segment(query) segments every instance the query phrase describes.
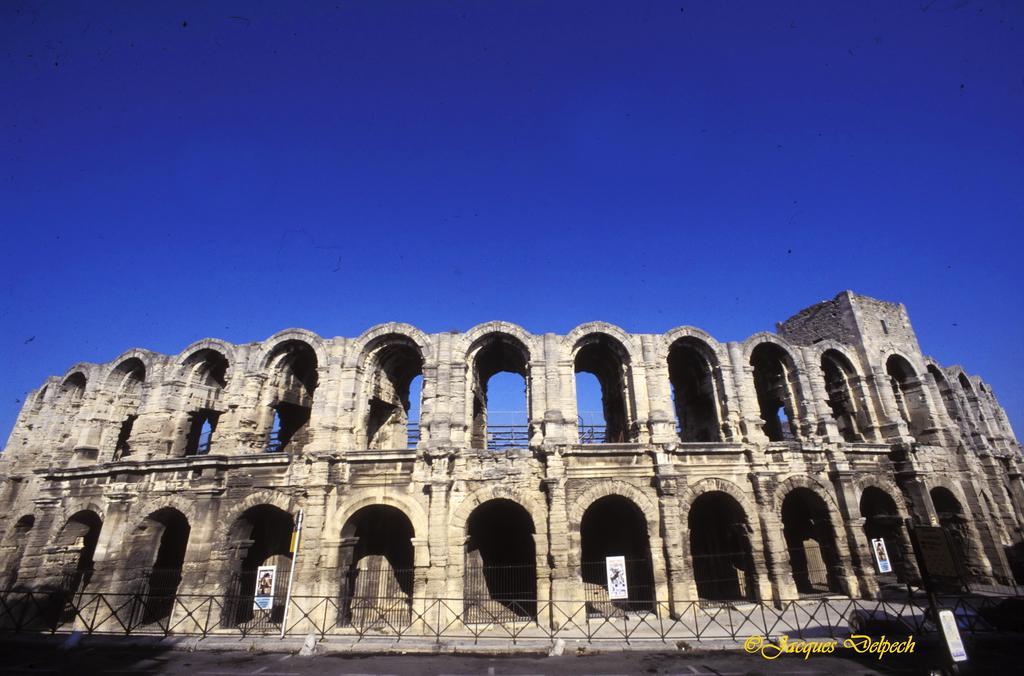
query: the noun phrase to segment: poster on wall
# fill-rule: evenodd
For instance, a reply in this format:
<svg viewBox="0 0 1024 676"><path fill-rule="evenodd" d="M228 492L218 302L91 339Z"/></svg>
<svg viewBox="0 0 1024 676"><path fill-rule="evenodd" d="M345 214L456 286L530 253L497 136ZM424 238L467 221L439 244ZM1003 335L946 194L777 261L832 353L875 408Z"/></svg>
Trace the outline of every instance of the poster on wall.
<svg viewBox="0 0 1024 676"><path fill-rule="evenodd" d="M257 569L254 602L253 608L261 610L270 610L273 605L276 571L276 566L261 566Z"/></svg>
<svg viewBox="0 0 1024 676"><path fill-rule="evenodd" d="M878 567L880 573L889 573L893 570L888 555L884 540L880 538L871 540L871 544Z"/></svg>
<svg viewBox="0 0 1024 676"><path fill-rule="evenodd" d="M606 568L608 597L612 600L628 598L628 587L627 582L625 560L623 556L611 556L606 558Z"/></svg>

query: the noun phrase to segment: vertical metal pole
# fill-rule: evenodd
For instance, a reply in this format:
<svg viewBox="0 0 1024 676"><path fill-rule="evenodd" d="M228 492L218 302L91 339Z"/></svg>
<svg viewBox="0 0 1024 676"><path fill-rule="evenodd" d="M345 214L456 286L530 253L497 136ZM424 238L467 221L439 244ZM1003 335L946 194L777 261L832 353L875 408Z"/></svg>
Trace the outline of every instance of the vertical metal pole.
<svg viewBox="0 0 1024 676"><path fill-rule="evenodd" d="M295 530L293 534L291 546L292 560L288 581L285 604L282 620L281 637L283 639L287 630L287 622L290 603L293 580L297 562L299 545L303 520L303 510L299 509Z"/></svg>

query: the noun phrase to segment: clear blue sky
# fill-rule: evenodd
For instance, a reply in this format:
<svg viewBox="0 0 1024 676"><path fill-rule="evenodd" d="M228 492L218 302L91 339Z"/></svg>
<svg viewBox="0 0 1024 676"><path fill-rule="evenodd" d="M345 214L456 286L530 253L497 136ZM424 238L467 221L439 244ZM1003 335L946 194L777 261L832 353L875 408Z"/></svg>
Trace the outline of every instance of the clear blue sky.
<svg viewBox="0 0 1024 676"><path fill-rule="evenodd" d="M26 392L78 361L107 361L133 345L173 354L201 336L246 343L296 325L326 336L355 336L379 321L405 321L428 331L464 330L481 321L504 318L535 332L564 332L584 320L603 319L637 332L660 332L685 323L704 328L721 340L739 340L843 289L906 303L925 352L986 377L1024 433L1024 316L1021 225L1024 220L1024 3L936 0L905 2L710 3L680 2L564 3L540 2L332 2L327 4L19 2L0 3L0 403L0 434L5 440Z"/></svg>

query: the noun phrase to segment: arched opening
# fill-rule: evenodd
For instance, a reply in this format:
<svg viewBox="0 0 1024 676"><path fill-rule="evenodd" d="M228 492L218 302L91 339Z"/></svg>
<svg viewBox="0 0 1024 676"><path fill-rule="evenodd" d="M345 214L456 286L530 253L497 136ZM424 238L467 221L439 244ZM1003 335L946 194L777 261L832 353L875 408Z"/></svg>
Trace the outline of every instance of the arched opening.
<svg viewBox="0 0 1024 676"><path fill-rule="evenodd" d="M833 528L826 503L823 498L810 489L799 487L787 493L782 505L783 529L789 555L791 569L798 592L804 594L841 593L837 572L838 559Z"/></svg>
<svg viewBox="0 0 1024 676"><path fill-rule="evenodd" d="M597 500L588 507L582 518L580 526L581 548L581 573L587 601L587 614L606 616L620 615L626 612L653 612L655 599L654 579L647 520L642 510L630 499L617 495L608 495ZM612 599L608 583L609 557L623 557L627 598Z"/></svg>
<svg viewBox="0 0 1024 676"><path fill-rule="evenodd" d="M399 509L385 505L372 505L360 509L348 519L342 529L342 540L339 562L342 575L341 583L340 624L364 628L377 627L405 627L411 619L410 600L413 594L414 570L413 526L407 516Z"/></svg>
<svg viewBox="0 0 1024 676"><path fill-rule="evenodd" d="M717 384L712 363L701 343L691 338L683 338L673 343L668 356L668 367L679 437L682 442L721 442L721 424L717 403L718 399Z"/></svg>
<svg viewBox="0 0 1024 676"><path fill-rule="evenodd" d="M694 578L699 598L711 600L729 600L752 599L754 595L754 576L751 552L750 529L745 512L735 498L722 491L710 491L700 495L690 506L688 521Z"/></svg>
<svg viewBox="0 0 1024 676"><path fill-rule="evenodd" d="M848 442L864 441L858 421L858 401L852 390L851 383L856 376L853 366L845 356L835 350L828 350L822 355L821 364L828 398L827 402L842 438Z"/></svg>
<svg viewBox="0 0 1024 676"><path fill-rule="evenodd" d="M142 390L146 375L145 366L141 360L133 357L126 360L117 367L112 374L113 386L118 395L113 413L119 427L113 453L113 460L124 459L132 454L131 436L141 402Z"/></svg>
<svg viewBox="0 0 1024 676"><path fill-rule="evenodd" d="M75 372L66 378L61 386L61 396L62 400L68 403L75 403L80 401L84 395L87 383L85 375L80 372Z"/></svg>
<svg viewBox="0 0 1024 676"><path fill-rule="evenodd" d="M892 497L880 488L869 486L864 490L860 502L860 512L864 520L864 532L871 551L871 558L874 562L876 571L878 571L881 557L886 557L892 568L890 573L876 573L879 577L901 583L908 580L903 545L903 521L899 514L897 506ZM877 546L877 540L883 541L883 548Z"/></svg>
<svg viewBox="0 0 1024 676"><path fill-rule="evenodd" d="M583 416L591 412L582 409L577 394L579 436L581 443L618 443L634 441L629 403L629 354L619 341L605 334L595 333L587 336L578 343L574 361L577 393L587 389L579 374L591 374L597 381L601 394L600 420L587 419Z"/></svg>
<svg viewBox="0 0 1024 676"><path fill-rule="evenodd" d="M184 456L204 455L211 452L215 443L215 433L222 410L220 400L223 391L227 383L226 377L228 366L227 358L215 350L206 348L194 352L184 363L186 381L189 393L188 398L191 410L188 414L184 448Z"/></svg>
<svg viewBox="0 0 1024 676"><path fill-rule="evenodd" d="M477 449L523 448L529 446L530 435L529 420L529 385L528 368L529 360L527 348L513 337L502 334L491 334L477 342L482 346L475 353L471 372L472 416L471 447ZM503 373L513 375L496 381L495 398L491 398L491 381L494 376Z"/></svg>
<svg viewBox="0 0 1024 676"><path fill-rule="evenodd" d="M28 537L35 524L35 515L24 515L17 520L14 526L8 534L1 556L4 563L4 573L0 581L0 590L13 590L17 584L22 559L26 550Z"/></svg>
<svg viewBox="0 0 1024 676"><path fill-rule="evenodd" d="M310 422L314 393L318 384L318 364L315 352L311 346L299 340L287 340L276 347L269 360L268 369L270 376L265 387L265 397L273 413L264 448L265 452L299 452L310 441Z"/></svg>
<svg viewBox="0 0 1024 676"><path fill-rule="evenodd" d="M94 557L103 521L96 513L90 510L82 510L71 516L63 528L57 540L56 562L61 574L60 588L70 595L85 589L92 579L95 569Z"/></svg>
<svg viewBox="0 0 1024 676"><path fill-rule="evenodd" d="M795 365L786 351L779 346L772 343L761 343L751 353L751 363L758 402L764 424L762 429L770 441L787 441L799 438L799 431L796 406L798 389Z"/></svg>
<svg viewBox="0 0 1024 676"><path fill-rule="evenodd" d="M370 361L369 389L366 423L368 448L383 449L395 449L414 448L419 439L419 415L422 380L423 359L418 347L412 340L402 336L388 336L380 349L376 351Z"/></svg>
<svg viewBox="0 0 1024 676"><path fill-rule="evenodd" d="M891 355L886 363L886 369L896 403L898 413L903 421L907 424L911 436L917 436L923 433L928 427L928 414L925 396L921 382L913 368L907 360L897 355Z"/></svg>
<svg viewBox="0 0 1024 676"><path fill-rule="evenodd" d="M294 525L292 515L275 506L264 504L247 509L235 522L230 530L228 546L233 562L227 586L228 591L224 608L223 623L229 628L243 623L250 627L279 623L283 613L288 575L291 569L292 555L290 551L291 537ZM258 569L263 566L275 566L275 575L266 595L273 597L268 610L253 611Z"/></svg>
<svg viewBox="0 0 1024 676"><path fill-rule="evenodd" d="M929 493L940 525L946 532L948 540L953 551L954 560L958 562L963 573L967 576L969 570L968 563L973 552L969 535L968 519L965 514L961 503L950 490L942 486L935 486Z"/></svg>
<svg viewBox="0 0 1024 676"><path fill-rule="evenodd" d="M928 364L927 370L935 382L938 388L942 402L950 419L955 423L961 422L954 395L946 378L939 368L932 364Z"/></svg>
<svg viewBox="0 0 1024 676"><path fill-rule="evenodd" d="M170 617L179 585L190 533L190 526L186 517L174 508L166 507L151 513L138 526L130 538L126 578L129 587L137 593L141 603L134 620L142 625L165 621Z"/></svg>
<svg viewBox="0 0 1024 676"><path fill-rule="evenodd" d="M484 623L534 619L536 615L537 579L534 523L527 510L515 502L505 499L491 499L475 508L466 523L464 587L464 621L468 623Z"/></svg>

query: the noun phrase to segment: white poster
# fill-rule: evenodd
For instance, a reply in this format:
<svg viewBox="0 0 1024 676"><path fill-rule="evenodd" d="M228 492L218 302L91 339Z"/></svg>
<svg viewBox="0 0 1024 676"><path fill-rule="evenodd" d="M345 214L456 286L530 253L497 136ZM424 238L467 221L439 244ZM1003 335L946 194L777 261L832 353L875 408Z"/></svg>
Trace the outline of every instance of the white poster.
<svg viewBox="0 0 1024 676"><path fill-rule="evenodd" d="M253 609L270 610L273 605L276 571L276 566L262 566L257 569L256 582Z"/></svg>
<svg viewBox="0 0 1024 676"><path fill-rule="evenodd" d="M606 573L608 596L610 600L623 599L628 599L628 590L625 561L624 556L611 556L606 558Z"/></svg>
<svg viewBox="0 0 1024 676"><path fill-rule="evenodd" d="M891 562L888 556L886 547L883 539L879 538L871 541L872 549L877 562L878 568L880 573L890 573L892 570Z"/></svg>
<svg viewBox="0 0 1024 676"><path fill-rule="evenodd" d="M968 658L958 630L956 618L951 610L946 609L939 611L940 622L944 637L954 662L960 662L967 661Z"/></svg>

